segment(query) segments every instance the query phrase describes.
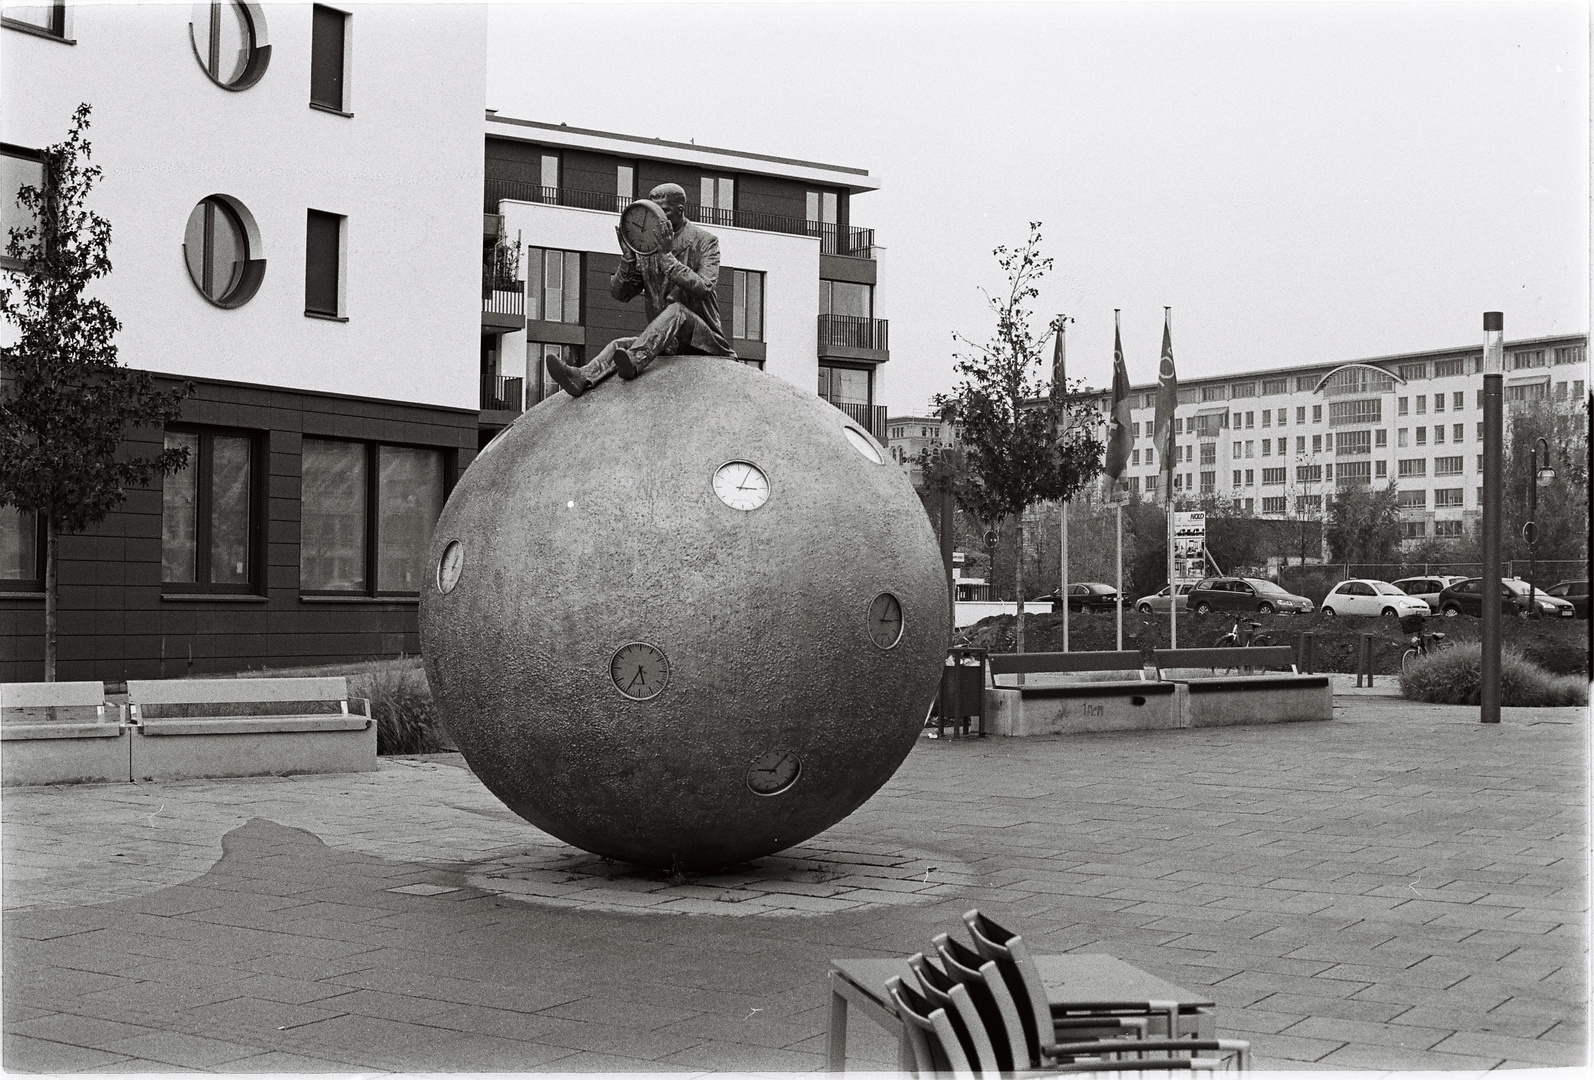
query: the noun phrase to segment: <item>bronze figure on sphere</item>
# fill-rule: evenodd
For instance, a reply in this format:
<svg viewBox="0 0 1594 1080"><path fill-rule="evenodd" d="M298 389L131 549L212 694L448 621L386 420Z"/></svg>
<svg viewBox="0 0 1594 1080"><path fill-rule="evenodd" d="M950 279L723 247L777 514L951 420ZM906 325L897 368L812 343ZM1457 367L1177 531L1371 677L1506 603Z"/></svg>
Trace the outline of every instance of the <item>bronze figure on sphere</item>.
<svg viewBox="0 0 1594 1080"><path fill-rule="evenodd" d="M645 254L633 248L618 225L616 229L623 260L610 280L610 294L625 303L641 293L649 323L639 336L612 340L588 363L577 368L549 355L545 364L550 377L572 397L578 397L616 372L624 379L635 379L660 355L688 354L736 357L722 330L716 291L720 259L718 242L713 234L685 218L686 199L684 190L676 184L663 184L653 188L648 197L664 211L664 221L658 223L659 251Z"/></svg>

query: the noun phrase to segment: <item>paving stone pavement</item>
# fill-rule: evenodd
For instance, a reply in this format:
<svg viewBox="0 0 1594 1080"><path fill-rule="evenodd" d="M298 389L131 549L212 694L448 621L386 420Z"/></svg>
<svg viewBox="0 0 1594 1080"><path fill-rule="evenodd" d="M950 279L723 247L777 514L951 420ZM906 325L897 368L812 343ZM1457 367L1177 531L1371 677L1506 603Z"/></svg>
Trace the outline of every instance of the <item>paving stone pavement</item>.
<svg viewBox="0 0 1594 1080"><path fill-rule="evenodd" d="M26 1072L349 1072L353 1071L790 1072L822 1068L830 958L907 955L975 905L1021 930L1037 952L1105 952L1218 1001L1221 1033L1251 1040L1258 1068L1410 1070L1575 1067L1588 1061L1587 717L1582 710L1508 710L1498 728L1478 725L1474 709L1420 706L1375 696L1339 698L1332 723L1019 740L923 740L883 791L852 816L786 858L708 883L593 872L591 862L509 814L453 759L387 761L372 775L9 789L0 804L5 1069ZM889 1069L895 1052L883 1033L859 1020L849 1042L855 1068ZM757 899L750 918L702 913ZM671 913L634 914L616 895Z"/></svg>

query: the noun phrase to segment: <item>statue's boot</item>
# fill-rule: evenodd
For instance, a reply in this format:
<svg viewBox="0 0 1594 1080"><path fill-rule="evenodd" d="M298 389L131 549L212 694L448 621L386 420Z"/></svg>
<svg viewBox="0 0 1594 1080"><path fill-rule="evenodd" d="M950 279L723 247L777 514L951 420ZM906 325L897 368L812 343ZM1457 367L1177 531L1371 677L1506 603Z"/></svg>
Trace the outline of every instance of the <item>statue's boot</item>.
<svg viewBox="0 0 1594 1080"><path fill-rule="evenodd" d="M551 378L572 397L579 397L614 373L617 368L613 349L605 348L589 363L578 368L568 364L552 355L545 358L545 367Z"/></svg>
<svg viewBox="0 0 1594 1080"><path fill-rule="evenodd" d="M614 355L614 368L623 379L630 380L637 378L651 363L654 357L649 351L637 345L633 345L629 348L616 348Z"/></svg>

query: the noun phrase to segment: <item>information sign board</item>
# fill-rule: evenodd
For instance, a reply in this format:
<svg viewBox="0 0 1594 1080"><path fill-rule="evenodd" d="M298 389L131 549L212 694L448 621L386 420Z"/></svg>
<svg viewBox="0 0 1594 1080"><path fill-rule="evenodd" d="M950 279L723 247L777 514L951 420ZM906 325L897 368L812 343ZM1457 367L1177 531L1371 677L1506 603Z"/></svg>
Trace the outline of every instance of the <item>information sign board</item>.
<svg viewBox="0 0 1594 1080"><path fill-rule="evenodd" d="M1205 576L1204 550L1206 530L1206 514L1203 510L1174 513L1173 564L1174 584L1193 584Z"/></svg>

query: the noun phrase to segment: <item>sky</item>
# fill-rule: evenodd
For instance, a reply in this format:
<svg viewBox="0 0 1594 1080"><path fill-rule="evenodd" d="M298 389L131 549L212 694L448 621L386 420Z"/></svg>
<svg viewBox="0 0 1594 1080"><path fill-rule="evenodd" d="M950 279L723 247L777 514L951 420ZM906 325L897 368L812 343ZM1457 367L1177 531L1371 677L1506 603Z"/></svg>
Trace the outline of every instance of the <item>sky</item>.
<svg viewBox="0 0 1594 1080"><path fill-rule="evenodd" d="M1054 268L1042 283L1037 318L1067 313L1069 375L1099 388L1110 384L1114 308L1121 308L1125 357L1134 383L1154 381L1165 306L1171 306L1174 352L1182 378L1481 343L1481 312L1503 310L1507 339L1589 331L1589 8L1552 3L1232 3L534 4L491 2L487 106L510 116L865 168L882 186L853 200L852 224L877 230L879 272L875 316L890 320L891 360L882 367L879 398L894 415L918 411L955 384L953 332L985 342L996 326L981 289L1001 291L994 247L1021 245L1035 220Z"/></svg>

